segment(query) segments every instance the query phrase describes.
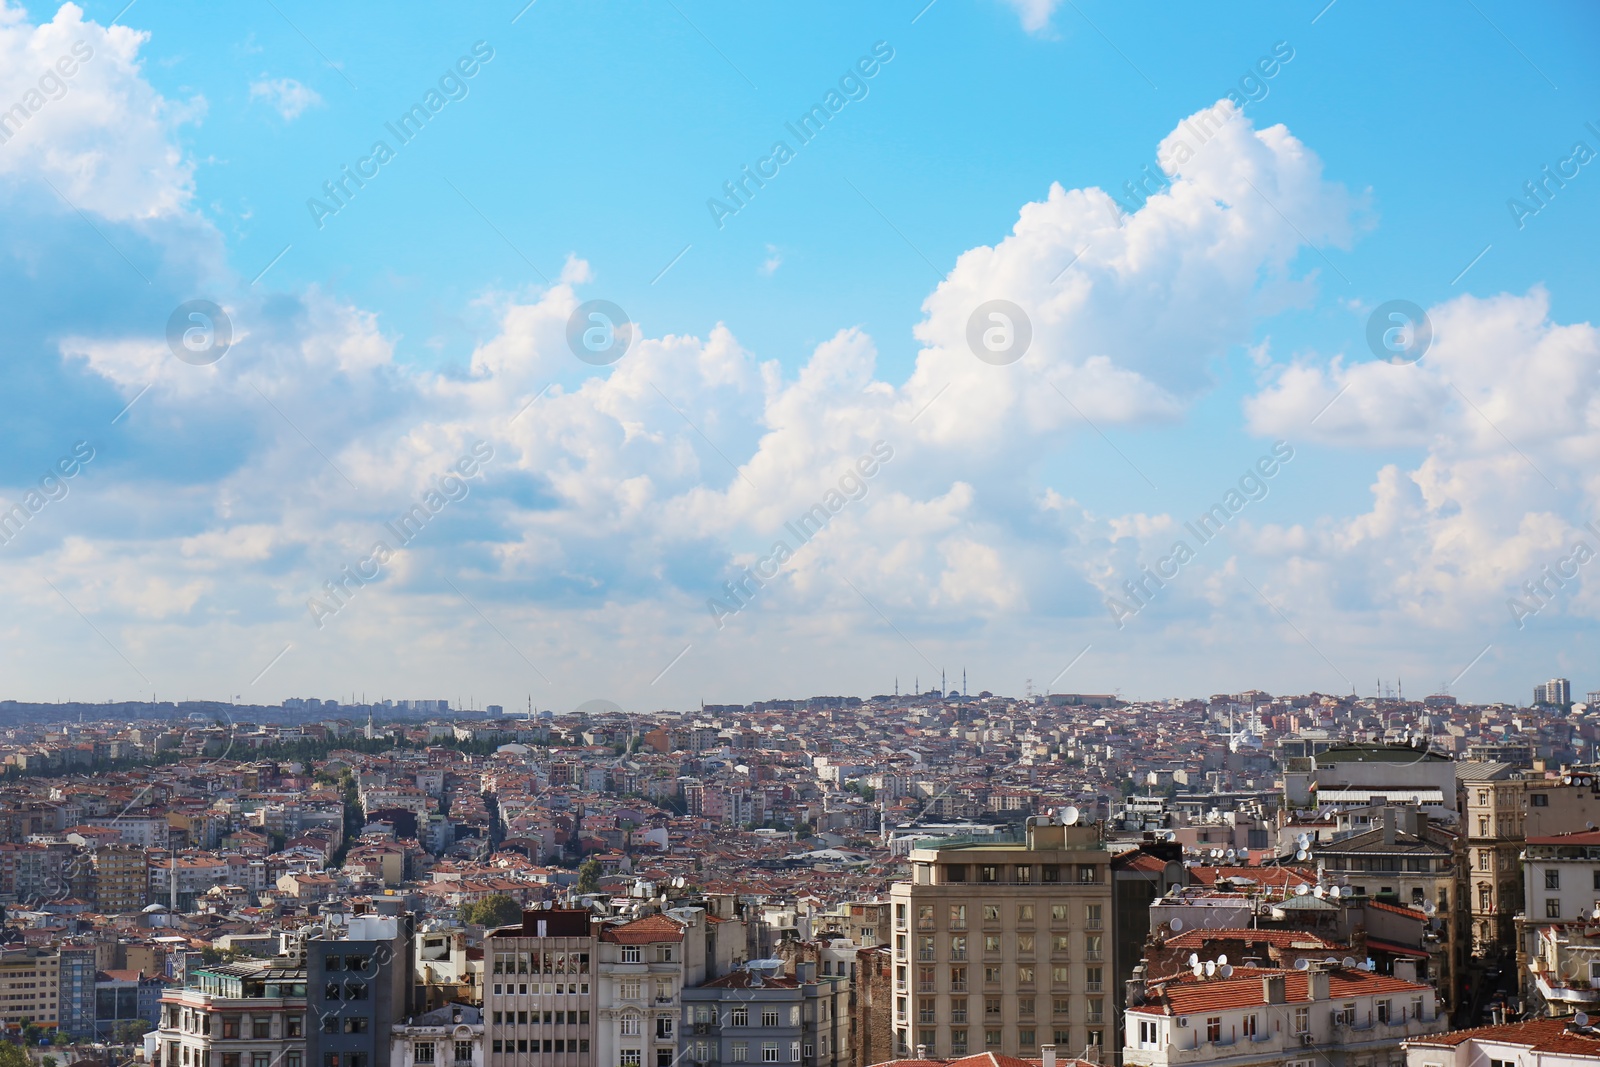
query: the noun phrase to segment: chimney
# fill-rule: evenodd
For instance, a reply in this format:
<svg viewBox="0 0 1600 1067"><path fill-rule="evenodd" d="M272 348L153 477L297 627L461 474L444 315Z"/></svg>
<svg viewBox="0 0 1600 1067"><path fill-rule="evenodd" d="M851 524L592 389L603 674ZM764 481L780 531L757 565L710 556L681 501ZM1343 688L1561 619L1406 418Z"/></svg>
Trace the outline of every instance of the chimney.
<svg viewBox="0 0 1600 1067"><path fill-rule="evenodd" d="M1395 810L1391 807L1385 807L1382 812L1382 842L1386 845L1394 845L1396 841L1396 831Z"/></svg>
<svg viewBox="0 0 1600 1067"><path fill-rule="evenodd" d="M1056 1052L1056 1046L1053 1044L1046 1044L1041 1046L1042 1067L1057 1067Z"/></svg>
<svg viewBox="0 0 1600 1067"><path fill-rule="evenodd" d="M927 1046L924 1044L918 1044L915 1048L915 1058L920 1061L927 1059Z"/></svg>
<svg viewBox="0 0 1600 1067"><path fill-rule="evenodd" d="M1329 975L1325 964L1314 964L1308 971L1308 989L1309 999L1314 1002L1326 1002L1329 998Z"/></svg>
<svg viewBox="0 0 1600 1067"><path fill-rule="evenodd" d="M1397 979L1414 983L1418 981L1418 968L1417 961L1413 959L1398 959L1393 962L1392 976Z"/></svg>
<svg viewBox="0 0 1600 1067"><path fill-rule="evenodd" d="M1262 977L1263 1002L1269 1005L1286 1003L1286 984L1284 975L1271 975Z"/></svg>

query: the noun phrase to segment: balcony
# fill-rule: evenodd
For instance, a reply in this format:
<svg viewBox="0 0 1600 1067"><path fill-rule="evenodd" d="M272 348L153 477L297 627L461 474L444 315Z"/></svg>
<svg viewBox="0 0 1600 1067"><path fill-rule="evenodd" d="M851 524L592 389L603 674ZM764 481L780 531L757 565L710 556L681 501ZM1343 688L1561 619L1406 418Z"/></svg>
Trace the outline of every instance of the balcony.
<svg viewBox="0 0 1600 1067"><path fill-rule="evenodd" d="M663 996L659 995L655 997L655 1003L658 1005L669 1006L675 1003L675 998L672 996Z"/></svg>

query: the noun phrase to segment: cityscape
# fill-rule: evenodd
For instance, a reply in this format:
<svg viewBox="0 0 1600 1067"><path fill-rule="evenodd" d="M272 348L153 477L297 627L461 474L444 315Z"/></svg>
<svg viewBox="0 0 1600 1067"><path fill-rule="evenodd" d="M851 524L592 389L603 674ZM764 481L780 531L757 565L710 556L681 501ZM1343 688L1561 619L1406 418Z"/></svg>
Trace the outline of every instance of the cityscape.
<svg viewBox="0 0 1600 1067"><path fill-rule="evenodd" d="M1578 0L1263 0L1156 8L1107 0L891 0L734 5L717 0L346 0L0 0L0 1067L1600 1067L1600 598L1591 587L1600 539L1600 115L1600 4Z"/></svg>

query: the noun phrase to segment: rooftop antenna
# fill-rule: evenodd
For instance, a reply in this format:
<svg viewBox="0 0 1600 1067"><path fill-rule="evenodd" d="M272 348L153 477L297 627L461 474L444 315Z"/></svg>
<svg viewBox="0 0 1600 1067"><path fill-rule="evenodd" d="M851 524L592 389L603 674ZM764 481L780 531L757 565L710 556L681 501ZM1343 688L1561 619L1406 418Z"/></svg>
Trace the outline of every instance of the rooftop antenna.
<svg viewBox="0 0 1600 1067"><path fill-rule="evenodd" d="M963 666L962 677L962 693L963 697L968 697L967 677L965 668Z"/></svg>

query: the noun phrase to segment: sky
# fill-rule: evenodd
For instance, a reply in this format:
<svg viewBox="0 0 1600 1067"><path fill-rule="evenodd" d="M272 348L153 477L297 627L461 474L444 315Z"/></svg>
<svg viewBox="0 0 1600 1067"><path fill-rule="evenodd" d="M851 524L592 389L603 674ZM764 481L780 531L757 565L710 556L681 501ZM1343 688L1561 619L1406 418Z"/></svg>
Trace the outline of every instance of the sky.
<svg viewBox="0 0 1600 1067"><path fill-rule="evenodd" d="M1254 4L1149 13L1101 0L946 0L776 7L687 0L546 0L425 5L254 0L227 8L168 0L28 6L0 0L0 697L28 700L449 699L455 706L568 709L597 698L642 711L795 696L925 690L1118 693L1131 700L1240 691L1433 694L1524 703L1552 675L1594 691L1600 544L1600 66L1600 10L1582 3Z"/></svg>

